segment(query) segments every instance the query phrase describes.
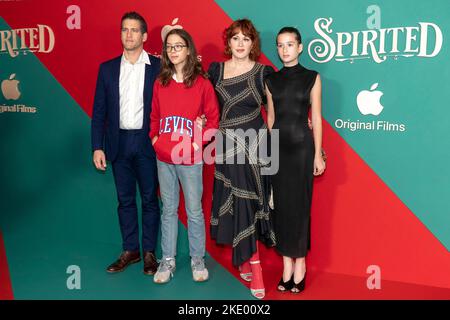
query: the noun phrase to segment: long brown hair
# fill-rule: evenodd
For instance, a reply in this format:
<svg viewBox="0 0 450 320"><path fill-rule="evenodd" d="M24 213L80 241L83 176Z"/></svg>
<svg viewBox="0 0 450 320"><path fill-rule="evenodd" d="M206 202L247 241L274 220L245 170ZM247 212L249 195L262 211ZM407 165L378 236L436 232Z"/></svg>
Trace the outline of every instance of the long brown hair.
<svg viewBox="0 0 450 320"><path fill-rule="evenodd" d="M184 41L186 45L189 52L186 63L183 68L184 83L187 88L192 87L196 79L199 75L206 78L206 74L197 58L197 51L194 44L193 40L189 33L183 29L173 29L169 31L165 37L162 50L161 65L161 70L158 78L163 86L167 86L172 78L172 77L175 72L175 68L169 58L166 50L167 42L168 37L173 34L180 36Z"/></svg>

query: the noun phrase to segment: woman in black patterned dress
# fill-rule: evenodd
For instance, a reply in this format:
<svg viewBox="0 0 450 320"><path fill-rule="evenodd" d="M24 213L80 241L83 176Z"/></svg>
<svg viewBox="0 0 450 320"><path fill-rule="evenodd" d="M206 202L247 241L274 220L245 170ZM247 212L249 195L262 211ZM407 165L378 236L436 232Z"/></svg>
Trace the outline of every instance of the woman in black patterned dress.
<svg viewBox="0 0 450 320"><path fill-rule="evenodd" d="M232 58L222 63L212 63L208 72L217 94L221 110L219 128L222 139L217 139L216 160L211 228L211 236L219 244L229 244L233 247L232 261L234 266L239 266L241 277L247 281L251 281L251 293L258 299L265 297L265 291L258 251L257 240L261 241L268 246L274 246L276 242L272 226L269 204L270 190L269 176L261 174L263 167L268 165L267 158L260 155L258 150L264 147L269 151L269 140L267 127L261 115L261 106L265 101L264 79L267 75L274 72L273 68L256 62L260 53L259 35L250 20L242 19L232 23L224 32L225 53ZM251 129L260 134L257 139L245 139L241 133ZM246 159L244 163L239 162L239 158Z"/></svg>

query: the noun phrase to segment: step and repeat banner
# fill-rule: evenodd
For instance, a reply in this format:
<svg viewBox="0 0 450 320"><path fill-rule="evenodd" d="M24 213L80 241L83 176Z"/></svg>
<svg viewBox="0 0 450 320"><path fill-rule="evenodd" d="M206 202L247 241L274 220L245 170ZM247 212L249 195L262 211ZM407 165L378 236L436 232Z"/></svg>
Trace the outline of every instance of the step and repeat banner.
<svg viewBox="0 0 450 320"><path fill-rule="evenodd" d="M367 278L372 275L394 281L450 288L450 204L450 169L446 162L450 157L450 64L449 60L450 0L389 0L257 1L201 0L147 1L77 0L71 1L24 0L20 1L0 1L0 222L13 284L15 277L23 277L27 262L19 255L27 249L53 251L54 256L67 255L78 243L108 239L120 243L116 215L116 197L111 173L97 174L91 165L90 122L95 85L99 63L121 55L120 18L126 11L137 11L145 17L149 26L149 36L144 48L150 53L160 55L162 31L174 28L184 28L192 34L205 69L213 61L224 61L222 31L235 19L246 17L252 20L260 33L263 52L260 62L281 68L275 45L276 34L282 26L296 26L302 33L304 49L300 59L303 66L321 73L323 88L324 146L329 158L326 173L315 180L312 216L312 246L307 265L318 270ZM204 209L209 223L213 167L206 167ZM215 252L214 244L209 242L208 249L213 258L226 265ZM280 259L274 252L268 252L274 261Z"/></svg>

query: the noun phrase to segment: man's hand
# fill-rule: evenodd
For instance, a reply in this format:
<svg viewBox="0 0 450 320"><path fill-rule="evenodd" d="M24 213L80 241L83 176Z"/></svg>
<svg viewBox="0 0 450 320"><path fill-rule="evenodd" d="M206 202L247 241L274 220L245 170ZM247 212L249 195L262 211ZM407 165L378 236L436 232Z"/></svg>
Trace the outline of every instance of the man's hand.
<svg viewBox="0 0 450 320"><path fill-rule="evenodd" d="M103 150L95 150L93 156L93 161L96 168L97 169L103 171L105 171L107 166L106 163L106 158L104 153Z"/></svg>
<svg viewBox="0 0 450 320"><path fill-rule="evenodd" d="M154 136L152 140L152 145L154 145L158 139L159 137L158 136Z"/></svg>

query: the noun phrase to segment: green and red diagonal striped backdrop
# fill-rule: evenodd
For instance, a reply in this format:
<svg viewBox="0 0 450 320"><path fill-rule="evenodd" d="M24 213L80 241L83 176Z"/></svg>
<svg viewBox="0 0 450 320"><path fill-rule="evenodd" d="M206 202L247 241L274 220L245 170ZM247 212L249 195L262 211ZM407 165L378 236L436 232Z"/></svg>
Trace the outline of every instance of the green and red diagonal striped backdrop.
<svg viewBox="0 0 450 320"><path fill-rule="evenodd" d="M90 119L97 71L100 63L121 54L119 26L122 13L133 10L140 12L149 23L149 39L144 49L158 55L161 49L161 28L175 20L192 34L205 67L211 62L223 60L222 31L234 18L249 17L260 31L263 53L261 62L281 68L274 43L276 33L284 25L294 25L302 31L304 43L301 63L321 73L323 86L324 146L329 157L327 173L315 181L312 218L312 249L306 263L312 275L309 289L302 296L280 295L274 288L281 271L281 259L270 248L262 251L268 299L401 298L450 298L450 204L450 168L445 164L450 155L449 62L450 2L446 0L420 1L356 0L310 2L305 1L151 0L145 1L28 0L0 2L0 155L0 299L251 299L251 295L231 264L230 249L219 247L208 239L208 262L212 276L209 282L195 285L190 278L184 211L180 206L179 271L168 286L156 286L136 265L116 277L103 271L119 252L121 243L116 211L116 197L111 173L98 174L91 165L90 138ZM205 168L204 208L205 219L209 222L212 193L213 166ZM369 290L366 285L370 265L381 267L382 290ZM81 290L69 290L66 284L70 265L80 266ZM381 90L382 111L371 105L370 94Z"/></svg>

